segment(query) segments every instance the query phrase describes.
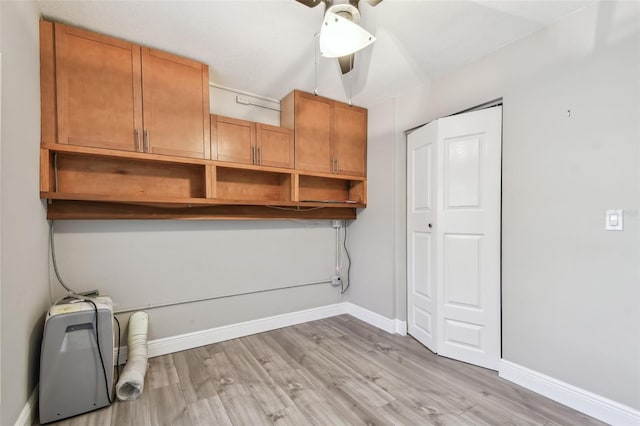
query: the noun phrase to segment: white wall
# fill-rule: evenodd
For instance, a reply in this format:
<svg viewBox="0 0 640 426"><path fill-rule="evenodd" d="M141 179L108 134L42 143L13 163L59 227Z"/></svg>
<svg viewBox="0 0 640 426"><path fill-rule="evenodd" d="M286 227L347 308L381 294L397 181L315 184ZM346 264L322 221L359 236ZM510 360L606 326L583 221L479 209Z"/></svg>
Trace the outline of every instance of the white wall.
<svg viewBox="0 0 640 426"><path fill-rule="evenodd" d="M279 100L275 100L244 92L239 90L210 85L210 113L221 115L278 126L280 125ZM242 104L237 102L237 96L247 97L250 103L258 103L266 107Z"/></svg>
<svg viewBox="0 0 640 426"><path fill-rule="evenodd" d="M503 180L503 267L502 272L503 358L637 409L640 405L640 249L639 226L640 56L638 3L600 2L458 71L397 99L397 117L421 115L421 123L500 97L504 97ZM611 208L625 208L625 231L619 232L604 231L604 211ZM404 245L404 230L395 233L396 245ZM394 303L388 300L379 312L387 313ZM396 209L405 207L398 196ZM392 159L379 167L392 167ZM396 289L405 286L404 282L396 282ZM382 299L388 290L379 292Z"/></svg>
<svg viewBox="0 0 640 426"><path fill-rule="evenodd" d="M49 305L47 246L47 225L44 208L38 196L39 184L40 105L39 92L39 40L38 25L39 13L34 2L0 2L1 20L2 82L1 179L0 225L2 229L1 240L1 329L1 380L2 406L0 424L9 425L15 422L38 380L38 364L43 317Z"/></svg>

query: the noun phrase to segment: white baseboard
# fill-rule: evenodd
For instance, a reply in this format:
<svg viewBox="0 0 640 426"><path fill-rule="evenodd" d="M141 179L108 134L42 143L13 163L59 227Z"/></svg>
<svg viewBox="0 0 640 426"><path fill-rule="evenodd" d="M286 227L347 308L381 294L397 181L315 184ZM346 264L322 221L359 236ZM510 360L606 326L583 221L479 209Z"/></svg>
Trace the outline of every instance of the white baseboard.
<svg viewBox="0 0 640 426"><path fill-rule="evenodd" d="M401 335L406 336L407 334L407 325L406 321L398 320L400 319L395 319L395 333Z"/></svg>
<svg viewBox="0 0 640 426"><path fill-rule="evenodd" d="M499 364L499 376L569 407L612 425L628 426L635 425L640 425L640 411L580 388L506 360L502 359Z"/></svg>
<svg viewBox="0 0 640 426"><path fill-rule="evenodd" d="M211 329L155 340L149 343L149 356L152 357L184 350L259 333L339 315L345 313L342 303L336 304L289 313L218 327Z"/></svg>
<svg viewBox="0 0 640 426"><path fill-rule="evenodd" d="M148 357L154 357L190 349L223 341L277 329L302 323L313 321L346 313L344 303L339 303L331 305L283 314L209 329L160 339L148 341ZM127 356L127 347L121 347L120 363L126 362ZM114 358L115 360L117 348L114 348Z"/></svg>
<svg viewBox="0 0 640 426"><path fill-rule="evenodd" d="M389 333L395 333L402 334L397 331L398 329L397 322L403 323L398 320L388 318L379 314L362 307L349 302L344 302L345 308L345 312L365 322Z"/></svg>
<svg viewBox="0 0 640 426"><path fill-rule="evenodd" d="M268 331L289 326L339 315L347 313L357 318L389 333L394 333L406 335L406 322L396 319L390 319L381 315L349 302L344 302L331 305L283 314L214 328L170 337L148 341L148 356L153 357L190 349L223 341ZM127 361L127 346L121 346L120 365ZM114 348L114 361L117 356L117 348Z"/></svg>
<svg viewBox="0 0 640 426"><path fill-rule="evenodd" d="M15 426L31 426L35 421L37 413L38 403L39 389L39 385L36 385L15 423Z"/></svg>

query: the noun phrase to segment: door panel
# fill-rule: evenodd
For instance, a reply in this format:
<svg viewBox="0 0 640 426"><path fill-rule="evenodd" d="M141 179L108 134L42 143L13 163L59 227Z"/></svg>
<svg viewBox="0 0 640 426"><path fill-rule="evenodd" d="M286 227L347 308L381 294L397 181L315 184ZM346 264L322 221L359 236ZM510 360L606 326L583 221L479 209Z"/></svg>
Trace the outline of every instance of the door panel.
<svg viewBox="0 0 640 426"><path fill-rule="evenodd" d="M482 339L483 327L476 324L459 321L447 318L444 322L444 338L449 346L456 347L464 351L469 351L482 352L483 343Z"/></svg>
<svg viewBox="0 0 640 426"><path fill-rule="evenodd" d="M501 126L501 106L440 119L438 130L438 164L443 164L438 170L438 223L436 227L437 286L438 314L436 318L438 339L437 346L439 354L495 370L500 356L500 190Z"/></svg>
<svg viewBox="0 0 640 426"><path fill-rule="evenodd" d="M295 169L332 173L331 151L331 139L333 123L333 102L327 99L298 92L295 92L295 165Z"/></svg>
<svg viewBox="0 0 640 426"><path fill-rule="evenodd" d="M426 336L430 339L435 338L434 334L433 317L431 313L422 309L418 306L414 306L412 326L413 330L412 335L413 335L417 332ZM426 343L425 346L430 347L426 345Z"/></svg>
<svg viewBox="0 0 640 426"><path fill-rule="evenodd" d="M434 319L436 314L434 255L435 242L432 231L435 212L435 178L434 169L436 156L435 147L438 123L434 122L415 131L408 136L407 156L407 225L408 229L407 248L408 308L408 332L432 351L436 352L436 332Z"/></svg>
<svg viewBox="0 0 640 426"><path fill-rule="evenodd" d="M138 141L136 129L142 131L142 116L140 47L130 43L55 23L57 117L58 131L58 143L133 151L138 150Z"/></svg>
<svg viewBox="0 0 640 426"><path fill-rule="evenodd" d="M333 157L337 160L336 166L338 174L361 176L365 176L367 133L367 111L361 108L335 102L334 125Z"/></svg>
<svg viewBox="0 0 640 426"><path fill-rule="evenodd" d="M443 260L444 266L443 276L444 298L445 307L447 305L481 309L480 298L481 291L480 284L481 269L480 262L480 250L481 236L475 235L463 235L447 234L443 236L444 240Z"/></svg>
<svg viewBox="0 0 640 426"><path fill-rule="evenodd" d="M258 164L266 166L292 168L294 160L294 149L292 132L290 130L258 123L256 126L258 154Z"/></svg>
<svg viewBox="0 0 640 426"><path fill-rule="evenodd" d="M432 244L431 233L427 232L414 232L412 246L414 255L414 259L423 259L427 261L413 262L413 276L415 284L414 289L416 294L431 300L433 296L432 287L432 281L429 276L431 254L432 256L431 248Z"/></svg>
<svg viewBox="0 0 640 426"><path fill-rule="evenodd" d="M481 138L477 134L462 138L453 138L446 141L444 167L445 201L444 208L469 207L477 207L479 203L480 187L481 182L480 169L481 162L479 157L480 153Z"/></svg>
<svg viewBox="0 0 640 426"><path fill-rule="evenodd" d="M215 147L211 152L217 152L217 160L224 161L248 164L253 164L255 152L255 131L254 124L248 121L225 117L217 116L212 116L212 120L215 120L215 127L212 123L212 131L213 143Z"/></svg>
<svg viewBox="0 0 640 426"><path fill-rule="evenodd" d="M413 202L413 210L414 212L431 210L432 186L432 170L428 165L432 163L433 149L433 144L428 144L413 150L412 166L412 173L411 198Z"/></svg>
<svg viewBox="0 0 640 426"><path fill-rule="evenodd" d="M209 136L208 67L200 63L151 49L142 48L143 101L145 140L148 152L162 154L201 158L209 158Z"/></svg>

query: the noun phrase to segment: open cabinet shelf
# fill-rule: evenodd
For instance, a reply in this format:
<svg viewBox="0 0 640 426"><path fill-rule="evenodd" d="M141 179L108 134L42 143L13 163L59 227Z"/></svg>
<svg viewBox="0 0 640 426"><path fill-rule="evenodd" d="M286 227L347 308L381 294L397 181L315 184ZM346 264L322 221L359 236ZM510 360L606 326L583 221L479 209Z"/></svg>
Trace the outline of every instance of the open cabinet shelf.
<svg viewBox="0 0 640 426"><path fill-rule="evenodd" d="M263 202L288 203L292 201L292 177L291 173L283 173L243 169L215 166L215 198L223 200L236 200Z"/></svg>
<svg viewBox="0 0 640 426"><path fill-rule="evenodd" d="M120 218L197 219L313 218L324 219L355 219L356 208L366 207L366 181L363 177L301 172L290 169L229 163L213 160L194 159L142 153L133 153L98 148L48 144L41 149L41 198L49 200L48 219L116 219Z"/></svg>
<svg viewBox="0 0 640 426"><path fill-rule="evenodd" d="M333 176L328 177L300 174L298 175L298 200L303 203L332 203L349 204L361 206L366 204L366 181L359 179L355 180L340 178Z"/></svg>
<svg viewBox="0 0 640 426"><path fill-rule="evenodd" d="M145 199L160 198L205 198L205 165L160 163L128 159L89 157L65 153L60 153L53 156L54 166L54 180L56 192L67 194L93 194L97 196L124 197Z"/></svg>

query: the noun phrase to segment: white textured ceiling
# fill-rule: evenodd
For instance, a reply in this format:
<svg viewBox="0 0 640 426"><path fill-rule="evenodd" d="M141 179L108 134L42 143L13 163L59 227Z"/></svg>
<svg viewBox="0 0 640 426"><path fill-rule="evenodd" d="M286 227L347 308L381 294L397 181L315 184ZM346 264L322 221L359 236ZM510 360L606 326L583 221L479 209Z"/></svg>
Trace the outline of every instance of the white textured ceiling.
<svg viewBox="0 0 640 426"><path fill-rule="evenodd" d="M279 100L294 88L312 92L316 86L314 48L324 9L322 5L310 9L292 0L135 1L64 1L38 0L43 16L199 60L210 65L211 82ZM456 69L521 38L581 8L589 1L543 1L537 0L485 1L481 0L465 1L444 0L434 1L385 0L374 8L362 2L360 9L362 17L361 25L378 38L374 45L357 54L353 77L341 77L335 60L318 57L317 72L317 87L321 95L345 101L352 92L353 103L368 107Z"/></svg>

